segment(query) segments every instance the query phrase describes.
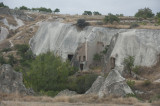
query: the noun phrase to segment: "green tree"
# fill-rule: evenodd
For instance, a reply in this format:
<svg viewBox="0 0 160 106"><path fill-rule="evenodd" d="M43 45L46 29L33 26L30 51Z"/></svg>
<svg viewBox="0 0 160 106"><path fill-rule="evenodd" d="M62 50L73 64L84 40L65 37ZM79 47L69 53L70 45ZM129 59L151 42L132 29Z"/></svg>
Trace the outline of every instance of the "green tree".
<svg viewBox="0 0 160 106"><path fill-rule="evenodd" d="M86 19L78 19L76 25L80 28L84 28L84 27L89 25L89 23L84 20Z"/></svg>
<svg viewBox="0 0 160 106"><path fill-rule="evenodd" d="M22 6L18 9L23 10L28 10L30 9L25 6Z"/></svg>
<svg viewBox="0 0 160 106"><path fill-rule="evenodd" d="M97 11L95 11L94 10L93 15L103 15Z"/></svg>
<svg viewBox="0 0 160 106"><path fill-rule="evenodd" d="M6 64L6 62L5 58L1 55L0 56L0 63L1 65Z"/></svg>
<svg viewBox="0 0 160 106"><path fill-rule="evenodd" d="M154 14L151 9L147 8L143 8L145 9L139 9L137 13L136 12L135 17L149 18L155 17L154 16Z"/></svg>
<svg viewBox="0 0 160 106"><path fill-rule="evenodd" d="M128 56L128 57L124 59L124 65L125 69L129 71L130 75L131 75L132 70L133 72L134 64L134 60L135 60L133 56Z"/></svg>
<svg viewBox="0 0 160 106"><path fill-rule="evenodd" d="M25 80L24 80L26 85L33 88L34 90L38 92L43 91L47 92L50 91L60 91L66 88L67 84L67 80L70 72L73 71L73 66L72 68L68 62L62 62L61 58L54 55L53 53L49 52L45 54L41 54L35 58L36 59L31 62L31 67L24 76Z"/></svg>
<svg viewBox="0 0 160 106"><path fill-rule="evenodd" d="M84 11L83 15L92 15L92 12L90 11Z"/></svg>
<svg viewBox="0 0 160 106"><path fill-rule="evenodd" d="M60 11L60 9L56 8L54 11L54 13L59 13Z"/></svg>
<svg viewBox="0 0 160 106"><path fill-rule="evenodd" d="M13 55L9 55L8 58L9 58L8 63L9 64L13 66L15 63L16 65L17 60L15 59Z"/></svg>
<svg viewBox="0 0 160 106"><path fill-rule="evenodd" d="M41 8L32 8L32 10L38 10L40 12L47 12L51 13L52 11L49 7L48 9L44 7L39 7Z"/></svg>
<svg viewBox="0 0 160 106"><path fill-rule="evenodd" d="M156 17L159 18L160 18L160 12L157 12Z"/></svg>
<svg viewBox="0 0 160 106"><path fill-rule="evenodd" d="M120 20L117 16L110 13L109 12L108 16L105 16L104 21L106 23L111 23L112 24L114 22L119 22Z"/></svg>
<svg viewBox="0 0 160 106"><path fill-rule="evenodd" d="M101 55L97 53L96 53L93 58L94 61L101 61L102 55Z"/></svg>
<svg viewBox="0 0 160 106"><path fill-rule="evenodd" d="M0 2L0 7L6 8L10 8L9 7L3 4L3 2Z"/></svg>

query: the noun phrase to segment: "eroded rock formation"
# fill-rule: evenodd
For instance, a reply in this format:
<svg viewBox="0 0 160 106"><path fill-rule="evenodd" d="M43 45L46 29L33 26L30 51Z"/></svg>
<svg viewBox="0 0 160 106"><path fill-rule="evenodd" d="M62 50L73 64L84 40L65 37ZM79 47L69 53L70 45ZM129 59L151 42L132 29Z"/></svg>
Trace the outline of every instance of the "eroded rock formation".
<svg viewBox="0 0 160 106"><path fill-rule="evenodd" d="M7 64L5 64L1 66L0 69L0 92L3 93L14 93L29 94L33 94L33 91L30 89L26 89L23 83L23 81L22 74L18 72L15 72L11 66Z"/></svg>

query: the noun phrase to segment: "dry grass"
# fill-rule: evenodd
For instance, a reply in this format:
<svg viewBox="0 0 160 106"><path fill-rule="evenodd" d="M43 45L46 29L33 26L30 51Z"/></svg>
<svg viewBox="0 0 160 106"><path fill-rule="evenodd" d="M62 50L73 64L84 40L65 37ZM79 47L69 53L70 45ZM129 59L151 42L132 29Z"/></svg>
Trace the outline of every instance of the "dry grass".
<svg viewBox="0 0 160 106"><path fill-rule="evenodd" d="M7 15L3 14L5 15L0 15L0 19L2 19L6 18L9 24L15 26L17 26L17 23L13 16L9 15Z"/></svg>

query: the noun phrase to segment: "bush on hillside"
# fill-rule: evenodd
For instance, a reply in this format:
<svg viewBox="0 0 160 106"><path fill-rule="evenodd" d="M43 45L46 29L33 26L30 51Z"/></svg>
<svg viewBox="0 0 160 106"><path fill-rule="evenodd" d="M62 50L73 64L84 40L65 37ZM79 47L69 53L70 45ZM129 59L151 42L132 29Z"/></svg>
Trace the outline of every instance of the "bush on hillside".
<svg viewBox="0 0 160 106"><path fill-rule="evenodd" d="M37 10L41 12L47 12L51 13L53 11L49 8L41 7L39 8L32 8L32 10Z"/></svg>
<svg viewBox="0 0 160 106"><path fill-rule="evenodd" d="M145 9L139 9L137 13L136 12L135 17L149 18L155 17L154 16L154 14L151 9L147 8L143 8Z"/></svg>
<svg viewBox="0 0 160 106"><path fill-rule="evenodd" d="M71 91L76 91L77 93L82 94L86 92L92 85L93 83L96 79L98 75L94 74L87 74L85 75L78 76L75 78L76 77L72 78L69 78L68 83L68 89L73 90Z"/></svg>
<svg viewBox="0 0 160 106"><path fill-rule="evenodd" d="M135 60L133 56L127 56L129 57L125 58L123 64L124 62L124 65L125 69L129 71L130 75L131 75L132 70L133 72L134 64L134 60Z"/></svg>
<svg viewBox="0 0 160 106"><path fill-rule="evenodd" d="M97 53L96 53L93 58L94 61L101 61L102 55Z"/></svg>
<svg viewBox="0 0 160 106"><path fill-rule="evenodd" d="M54 13L59 13L60 11L60 9L56 8L54 11Z"/></svg>
<svg viewBox="0 0 160 106"><path fill-rule="evenodd" d="M66 89L68 83L67 82L68 77L71 72L74 71L73 69L68 62L62 62L61 58L60 57L56 57L53 53L49 52L45 53L47 54L41 54L35 58L36 59L32 61L30 65L31 65L29 70L24 74L24 84L25 82L26 86L31 87L37 92L44 91L44 92L51 91L60 91Z"/></svg>
<svg viewBox="0 0 160 106"><path fill-rule="evenodd" d="M95 11L94 10L93 15L103 15L97 11Z"/></svg>
<svg viewBox="0 0 160 106"><path fill-rule="evenodd" d="M10 55L8 56L9 60L8 58L8 64L10 64L12 66L17 63L17 62L16 58L12 55Z"/></svg>
<svg viewBox="0 0 160 106"><path fill-rule="evenodd" d="M130 26L130 28L135 28L140 26L136 23L132 23Z"/></svg>
<svg viewBox="0 0 160 106"><path fill-rule="evenodd" d="M113 24L113 22L119 22L120 20L117 16L110 13L110 14L107 15L109 16L105 16L104 21L105 23L109 23Z"/></svg>
<svg viewBox="0 0 160 106"><path fill-rule="evenodd" d="M79 28L83 28L89 25L89 23L84 20L86 19L78 19L76 24Z"/></svg>
<svg viewBox="0 0 160 106"><path fill-rule="evenodd" d="M22 6L18 9L23 10L31 10L25 6Z"/></svg>
<svg viewBox="0 0 160 106"><path fill-rule="evenodd" d="M0 2L0 7L6 8L10 8L9 7L3 4L3 2Z"/></svg>
<svg viewBox="0 0 160 106"><path fill-rule="evenodd" d="M5 59L1 54L0 56L0 64L2 65L7 63Z"/></svg>
<svg viewBox="0 0 160 106"><path fill-rule="evenodd" d="M12 50L11 48L5 48L0 51L2 52L8 52Z"/></svg>
<svg viewBox="0 0 160 106"><path fill-rule="evenodd" d="M156 17L159 18L160 18L160 12L157 12Z"/></svg>
<svg viewBox="0 0 160 106"><path fill-rule="evenodd" d="M129 80L127 80L127 85L131 88L133 89L135 85L135 81Z"/></svg>
<svg viewBox="0 0 160 106"><path fill-rule="evenodd" d="M92 12L90 11L84 11L83 15L92 15Z"/></svg>

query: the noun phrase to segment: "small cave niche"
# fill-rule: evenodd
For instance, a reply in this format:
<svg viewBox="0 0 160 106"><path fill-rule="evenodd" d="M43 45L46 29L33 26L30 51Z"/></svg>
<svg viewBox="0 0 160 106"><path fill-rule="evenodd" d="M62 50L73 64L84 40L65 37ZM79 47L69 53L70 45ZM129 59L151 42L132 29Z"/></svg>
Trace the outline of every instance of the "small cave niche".
<svg viewBox="0 0 160 106"><path fill-rule="evenodd" d="M84 64L80 64L80 70L82 71L84 68Z"/></svg>
<svg viewBox="0 0 160 106"><path fill-rule="evenodd" d="M72 54L68 54L68 60L71 61L72 61L74 55Z"/></svg>
<svg viewBox="0 0 160 106"><path fill-rule="evenodd" d="M115 58L113 57L110 58L111 64L111 69L114 69L115 67Z"/></svg>

